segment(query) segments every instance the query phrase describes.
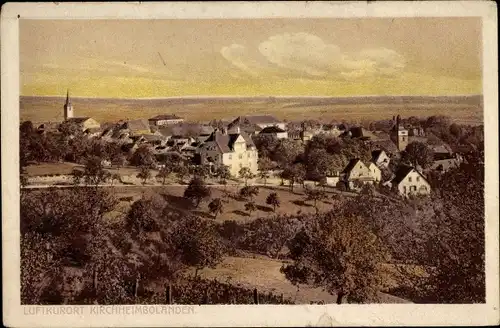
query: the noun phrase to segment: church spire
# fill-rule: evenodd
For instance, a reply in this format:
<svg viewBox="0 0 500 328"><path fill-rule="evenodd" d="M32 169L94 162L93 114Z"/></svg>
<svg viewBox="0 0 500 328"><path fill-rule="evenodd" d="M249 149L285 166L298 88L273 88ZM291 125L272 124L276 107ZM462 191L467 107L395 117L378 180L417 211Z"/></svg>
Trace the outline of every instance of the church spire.
<svg viewBox="0 0 500 328"><path fill-rule="evenodd" d="M74 114L73 109L69 95L69 89L67 89L67 92L66 101L64 105L64 120L66 120L73 117Z"/></svg>

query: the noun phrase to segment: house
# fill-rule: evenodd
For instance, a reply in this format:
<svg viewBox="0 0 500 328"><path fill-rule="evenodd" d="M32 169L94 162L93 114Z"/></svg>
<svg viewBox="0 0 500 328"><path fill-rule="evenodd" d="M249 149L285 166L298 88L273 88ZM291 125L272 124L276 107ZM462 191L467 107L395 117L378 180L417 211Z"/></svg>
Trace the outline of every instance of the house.
<svg viewBox="0 0 500 328"><path fill-rule="evenodd" d="M447 159L453 158L453 152L450 146L444 143L437 145L431 145L430 148L432 149L434 156L434 160L438 160Z"/></svg>
<svg viewBox="0 0 500 328"><path fill-rule="evenodd" d="M71 117L66 120L66 122L73 123L77 125L83 131L85 131L89 129L100 129L100 123L98 122L94 119L90 117Z"/></svg>
<svg viewBox="0 0 500 328"><path fill-rule="evenodd" d="M184 122L184 119L174 114L167 114L165 115L159 115L149 119L149 124L154 126L158 126L171 125L178 124Z"/></svg>
<svg viewBox="0 0 500 328"><path fill-rule="evenodd" d="M380 169L375 163L371 162L367 166L370 173L370 175L374 180L374 182L381 182L382 178L382 173Z"/></svg>
<svg viewBox="0 0 500 328"><path fill-rule="evenodd" d="M438 160L434 161L434 162L430 168L432 170L440 172L445 172L453 168L458 168L460 165L462 161L461 157L457 156L458 157L453 158Z"/></svg>
<svg viewBox="0 0 500 328"><path fill-rule="evenodd" d="M372 162L376 164L379 168L384 168L388 167L389 163L390 163L390 159L386 152L383 150L374 150L376 151L372 151Z"/></svg>
<svg viewBox="0 0 500 328"><path fill-rule="evenodd" d="M245 126L256 126L262 129L272 126L277 126L284 131L286 128L286 124L273 116L269 115L255 115L253 116L239 116L228 125L228 131L239 125L240 129L246 132L243 128Z"/></svg>
<svg viewBox="0 0 500 328"><path fill-rule="evenodd" d="M401 166L396 170L394 178L390 182L391 187L397 190L400 194L404 196L415 195L427 195L431 192L430 184L422 174L413 167L409 166Z"/></svg>
<svg viewBox="0 0 500 328"><path fill-rule="evenodd" d="M356 183L363 183L361 184L367 183L374 184L375 180L369 168L359 159L352 159L343 170L340 175L340 180L344 182L349 189L356 189Z"/></svg>
<svg viewBox="0 0 500 328"><path fill-rule="evenodd" d="M102 128L89 128L84 131L84 134L91 138L100 137L101 137L103 132Z"/></svg>
<svg viewBox="0 0 500 328"><path fill-rule="evenodd" d="M270 136L277 139L287 139L288 137L288 132L282 129L277 126L270 126L262 129L259 133L259 135L268 136Z"/></svg>
<svg viewBox="0 0 500 328"><path fill-rule="evenodd" d="M203 165L225 165L229 167L229 170L232 176L238 176L239 172L242 167L248 167L253 174L258 173L258 155L257 150L250 136L243 132L230 134L216 130L211 135L205 142L198 147L198 152L200 156L200 163Z"/></svg>
<svg viewBox="0 0 500 328"><path fill-rule="evenodd" d="M147 120L141 119L137 119L139 120L131 120L127 121L121 125L120 129L122 130L126 130L132 135L151 134L151 129L149 125Z"/></svg>

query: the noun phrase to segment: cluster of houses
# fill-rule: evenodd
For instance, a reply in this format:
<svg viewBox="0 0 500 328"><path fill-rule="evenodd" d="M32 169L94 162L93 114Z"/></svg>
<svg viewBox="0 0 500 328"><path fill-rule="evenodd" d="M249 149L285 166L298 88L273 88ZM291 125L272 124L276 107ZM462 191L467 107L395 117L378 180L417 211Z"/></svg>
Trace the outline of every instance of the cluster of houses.
<svg viewBox="0 0 500 328"><path fill-rule="evenodd" d="M425 132L420 126L403 126L399 116L393 118L393 127L389 133L378 131L370 131L358 126L348 127L344 124L326 124L315 127L306 127L304 123L298 128L288 128L286 123L270 115L262 115L240 116L222 127L216 128L208 124L189 123L179 116L171 114L159 115L148 119L132 120L101 124L91 117L75 117L73 107L68 92L64 106L64 120L75 123L85 135L111 141L121 143L131 151L142 145L148 145L154 154L176 152L201 164L217 165L227 165L232 176L238 176L240 169L246 166L253 174L258 174L258 152L252 138L257 135L269 136L278 139L289 139L305 143L315 136L321 134L339 137L358 138L372 145L373 149L380 149L373 152L371 162L365 163L359 159L351 159L347 166L334 179L345 184L347 188L355 189L365 183L382 183L398 190L402 195L417 194L430 194L430 186L421 169L407 166L398 167L388 181L383 181L381 171L388 167L392 157L400 153L412 140L425 140ZM451 149L444 144L433 147L437 158L432 169L444 171L460 163L460 158L452 155ZM52 123L41 123L37 126L41 134L59 125Z"/></svg>

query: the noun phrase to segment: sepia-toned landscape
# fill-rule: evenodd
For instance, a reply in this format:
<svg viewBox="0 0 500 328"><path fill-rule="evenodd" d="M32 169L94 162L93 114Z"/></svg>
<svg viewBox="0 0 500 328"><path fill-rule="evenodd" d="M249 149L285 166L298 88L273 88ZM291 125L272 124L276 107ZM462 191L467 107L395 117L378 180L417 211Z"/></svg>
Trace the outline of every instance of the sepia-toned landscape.
<svg viewBox="0 0 500 328"><path fill-rule="evenodd" d="M65 20L20 20L21 95L20 100L21 304L226 304L485 303L484 128L481 63L481 21L477 18L310 19L228 20Z"/></svg>

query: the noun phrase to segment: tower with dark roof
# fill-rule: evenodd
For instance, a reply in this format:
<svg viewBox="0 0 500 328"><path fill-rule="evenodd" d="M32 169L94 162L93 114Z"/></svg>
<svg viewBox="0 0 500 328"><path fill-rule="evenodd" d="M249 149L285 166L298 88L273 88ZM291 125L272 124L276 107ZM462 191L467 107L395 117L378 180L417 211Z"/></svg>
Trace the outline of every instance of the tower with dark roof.
<svg viewBox="0 0 500 328"><path fill-rule="evenodd" d="M67 120L74 117L74 113L73 108L70 97L69 96L69 90L67 90L67 94L66 101L64 105L64 120Z"/></svg>
<svg viewBox="0 0 500 328"><path fill-rule="evenodd" d="M393 127L391 131L390 136L391 140L395 143L397 148L399 151L403 151L406 147L408 144L408 130L405 129L401 124L399 115L395 118Z"/></svg>

